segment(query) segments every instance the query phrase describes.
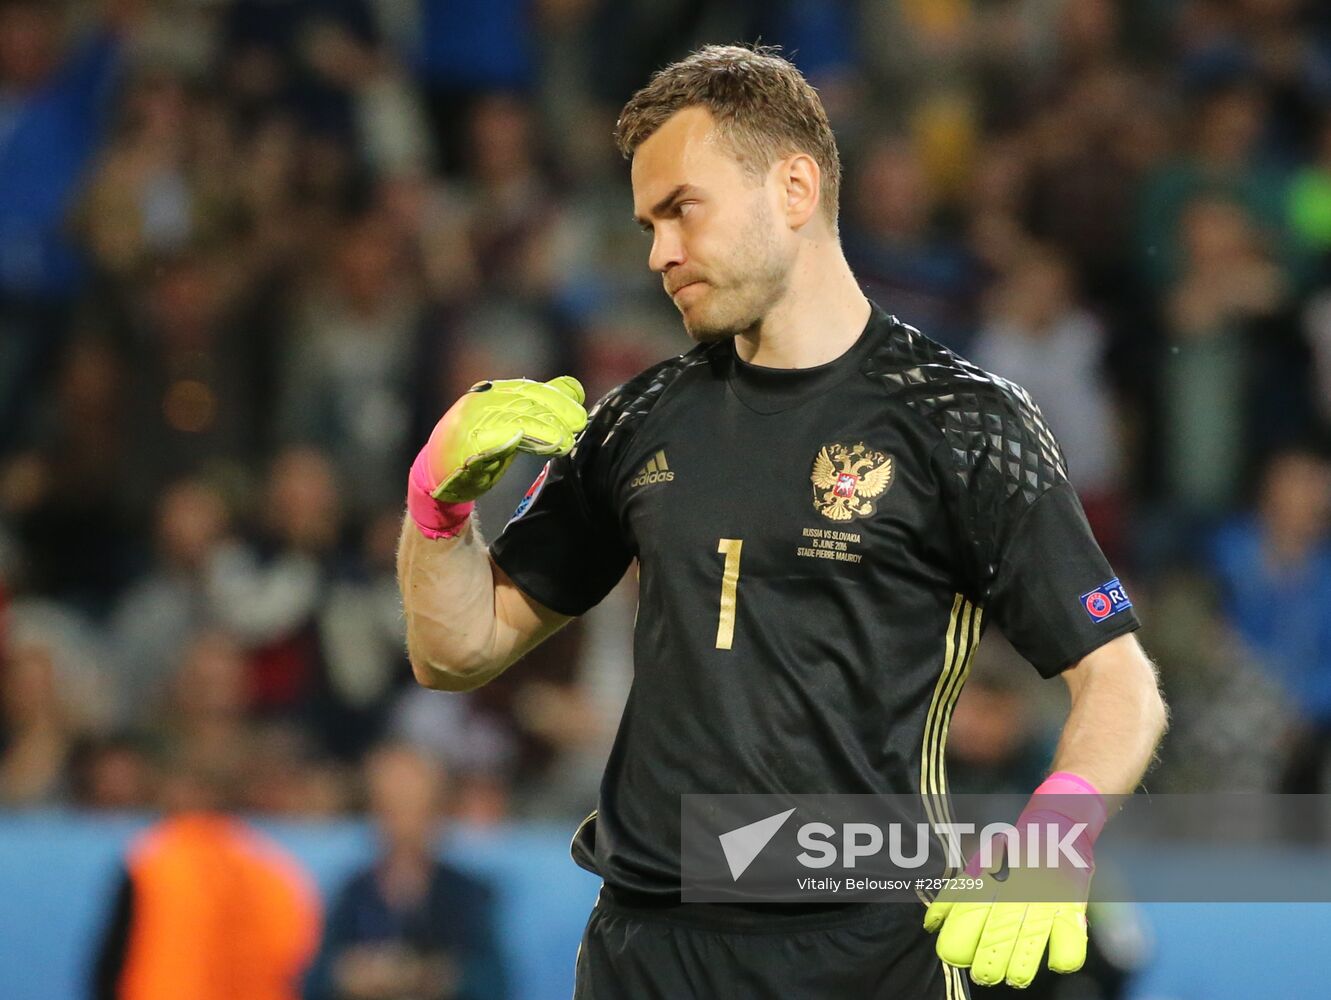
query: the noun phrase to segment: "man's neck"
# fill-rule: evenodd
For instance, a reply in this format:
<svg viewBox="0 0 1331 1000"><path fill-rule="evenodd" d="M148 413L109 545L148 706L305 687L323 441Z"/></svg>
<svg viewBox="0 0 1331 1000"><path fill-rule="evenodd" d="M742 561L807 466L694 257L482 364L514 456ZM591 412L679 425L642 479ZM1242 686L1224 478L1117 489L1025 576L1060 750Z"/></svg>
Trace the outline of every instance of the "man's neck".
<svg viewBox="0 0 1331 1000"><path fill-rule="evenodd" d="M868 323L871 309L837 243L813 245L794 266L785 295L767 314L759 326L735 337L735 351L743 361L770 368L811 368L833 361L854 345Z"/></svg>

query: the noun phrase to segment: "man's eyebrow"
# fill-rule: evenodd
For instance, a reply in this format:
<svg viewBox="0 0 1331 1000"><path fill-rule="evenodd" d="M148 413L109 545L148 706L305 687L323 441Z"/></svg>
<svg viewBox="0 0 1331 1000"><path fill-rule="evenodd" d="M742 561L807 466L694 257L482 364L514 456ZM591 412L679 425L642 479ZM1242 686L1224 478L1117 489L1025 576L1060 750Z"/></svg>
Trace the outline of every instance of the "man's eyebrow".
<svg viewBox="0 0 1331 1000"><path fill-rule="evenodd" d="M650 210L650 216L657 216L662 214L671 207L672 203L691 190L692 185L684 182L673 189ZM635 215L634 220L638 225L645 228L650 225L650 219Z"/></svg>

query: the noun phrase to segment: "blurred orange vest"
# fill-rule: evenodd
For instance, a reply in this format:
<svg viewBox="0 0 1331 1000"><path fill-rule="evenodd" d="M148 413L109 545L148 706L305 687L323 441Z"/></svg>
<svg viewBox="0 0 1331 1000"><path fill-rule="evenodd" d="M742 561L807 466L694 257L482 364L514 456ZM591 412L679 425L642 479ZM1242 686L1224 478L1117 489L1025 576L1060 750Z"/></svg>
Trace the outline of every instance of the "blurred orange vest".
<svg viewBox="0 0 1331 1000"><path fill-rule="evenodd" d="M130 850L129 869L133 895L132 918L119 993L120 1000L299 1000L302 977L317 945L320 924L318 897L311 883L294 860L243 823L218 814L194 813L169 818L147 832Z"/></svg>

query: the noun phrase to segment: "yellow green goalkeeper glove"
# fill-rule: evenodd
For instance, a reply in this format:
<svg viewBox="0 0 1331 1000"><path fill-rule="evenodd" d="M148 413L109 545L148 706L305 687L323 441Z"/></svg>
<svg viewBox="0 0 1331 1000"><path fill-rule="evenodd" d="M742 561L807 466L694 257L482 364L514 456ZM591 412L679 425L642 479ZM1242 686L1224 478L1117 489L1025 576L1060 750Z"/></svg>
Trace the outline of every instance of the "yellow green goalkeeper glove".
<svg viewBox="0 0 1331 1000"><path fill-rule="evenodd" d="M408 510L423 534L432 538L453 536L470 513L473 501L496 485L519 451L551 456L567 453L588 419L583 404L586 396L580 383L568 375L543 383L522 379L495 380L477 383L445 412L413 464L409 479Z"/></svg>
<svg viewBox="0 0 1331 1000"><path fill-rule="evenodd" d="M1031 985L1047 949L1049 970L1059 973L1072 973L1083 967L1087 951L1086 902L976 902L948 901L942 893L927 909L924 926L929 932L938 931L937 954L946 964L969 969L972 980L981 985L1006 984L1020 989Z"/></svg>
<svg viewBox="0 0 1331 1000"><path fill-rule="evenodd" d="M1086 958L1088 938L1086 914L1090 880L1094 870L1092 848L1108 817L1103 797L1084 777L1063 771L1054 773L1039 787L1017 821L1016 865L1010 865L1005 880L983 871L974 857L966 869L968 875L983 875L983 889L945 889L926 909L924 929L938 934L936 950L942 962L970 970L971 979L980 985L1030 986L1047 951L1050 971L1069 974L1081 968ZM1075 865L1059 852L1059 865L1026 868L1019 863L1026 858L1027 838L1034 836L1043 850L1067 836L1079 860Z"/></svg>

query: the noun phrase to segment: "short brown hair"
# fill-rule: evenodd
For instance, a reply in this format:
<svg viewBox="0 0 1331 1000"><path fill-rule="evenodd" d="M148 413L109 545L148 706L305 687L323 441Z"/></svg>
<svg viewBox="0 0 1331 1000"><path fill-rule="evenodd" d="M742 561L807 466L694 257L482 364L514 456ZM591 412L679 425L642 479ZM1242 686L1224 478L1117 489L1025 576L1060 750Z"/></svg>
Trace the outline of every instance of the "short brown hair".
<svg viewBox="0 0 1331 1000"><path fill-rule="evenodd" d="M825 214L835 229L842 169L835 139L819 95L794 65L779 55L779 48L770 46L709 45L656 72L646 86L633 95L619 116L615 131L616 145L627 159L676 112L699 105L711 112L719 130L747 172L757 177L779 157L799 152L811 155L820 167L822 202Z"/></svg>

